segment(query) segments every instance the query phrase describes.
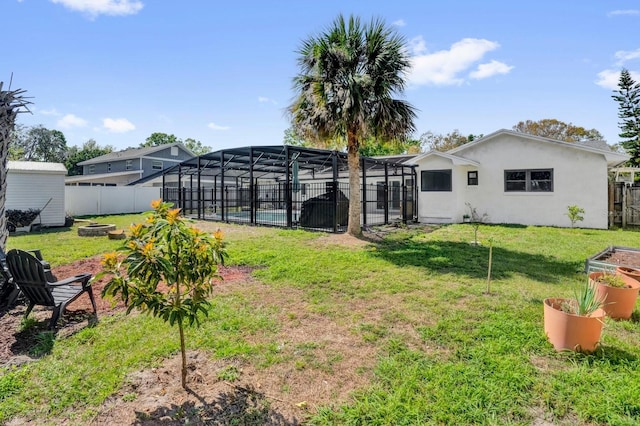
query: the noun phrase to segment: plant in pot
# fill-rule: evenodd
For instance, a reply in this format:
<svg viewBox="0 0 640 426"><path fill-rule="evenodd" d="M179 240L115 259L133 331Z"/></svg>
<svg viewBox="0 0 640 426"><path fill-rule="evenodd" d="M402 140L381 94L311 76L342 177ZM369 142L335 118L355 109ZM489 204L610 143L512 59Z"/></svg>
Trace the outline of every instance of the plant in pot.
<svg viewBox="0 0 640 426"><path fill-rule="evenodd" d="M600 341L605 313L603 309L604 300L599 295L595 284L591 281L587 281L576 294L574 298L548 298L544 300L544 329L549 341L557 351L568 350L589 353L595 351Z"/></svg>
<svg viewBox="0 0 640 426"><path fill-rule="evenodd" d="M614 319L629 319L633 312L640 289L640 282L622 273L612 273L609 271L593 272L589 274L589 278L596 286L599 297L605 301L603 308L607 315Z"/></svg>
<svg viewBox="0 0 640 426"><path fill-rule="evenodd" d="M622 266L618 266L617 268L616 266L616 272L630 277L638 281L640 281L640 269L635 268L631 267Z"/></svg>

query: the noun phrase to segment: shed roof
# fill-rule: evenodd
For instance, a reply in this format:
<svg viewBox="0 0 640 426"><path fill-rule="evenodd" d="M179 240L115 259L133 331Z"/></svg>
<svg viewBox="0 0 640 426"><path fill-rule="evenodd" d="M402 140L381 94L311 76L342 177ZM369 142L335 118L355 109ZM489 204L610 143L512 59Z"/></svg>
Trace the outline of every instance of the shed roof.
<svg viewBox="0 0 640 426"><path fill-rule="evenodd" d="M22 161L8 161L7 165L7 169L11 171L18 172L28 172L58 174L66 174L67 170L64 164L60 163L46 162Z"/></svg>

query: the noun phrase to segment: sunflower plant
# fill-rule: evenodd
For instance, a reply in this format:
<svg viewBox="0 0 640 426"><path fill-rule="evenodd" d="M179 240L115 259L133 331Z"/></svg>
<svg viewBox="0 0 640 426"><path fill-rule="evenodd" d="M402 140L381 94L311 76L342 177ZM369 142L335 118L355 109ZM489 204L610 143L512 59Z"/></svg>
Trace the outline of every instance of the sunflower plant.
<svg viewBox="0 0 640 426"><path fill-rule="evenodd" d="M218 272L218 266L222 264L226 255L221 230L209 235L193 226L191 221L181 216L179 208L173 208L173 204L156 200L151 203L152 210L147 217L145 222L132 225L122 247L117 252L107 253L102 260L103 270L100 275L106 275L110 277L102 292L103 297L120 298L127 307L127 314L131 312L134 308L161 318L172 326L177 324L179 331L182 360L182 368L181 375L182 387L186 389L186 379L187 373L184 325L199 325L200 314L207 316L210 303L208 299L213 291L213 281L222 279Z"/></svg>

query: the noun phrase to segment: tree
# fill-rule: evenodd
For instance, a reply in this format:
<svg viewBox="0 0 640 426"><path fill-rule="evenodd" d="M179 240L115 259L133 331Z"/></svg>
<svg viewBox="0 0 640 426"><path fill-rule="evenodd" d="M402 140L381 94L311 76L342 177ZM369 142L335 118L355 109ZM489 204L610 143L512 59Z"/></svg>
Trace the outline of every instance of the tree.
<svg viewBox="0 0 640 426"><path fill-rule="evenodd" d="M67 152L66 138L61 131L48 129L40 125L28 128L21 127L17 129L13 136L13 147L11 151L11 159L25 161L58 162L64 162Z"/></svg>
<svg viewBox="0 0 640 426"><path fill-rule="evenodd" d="M104 269L97 277L110 275L110 279L103 289L102 295L110 297L120 296L127 306L127 314L135 308L161 318L173 325L178 324L182 359L181 379L182 387L186 389L187 370L184 325L199 324L199 314L207 315L210 304L208 298L213 290L212 279L220 279L218 272L218 265L222 264L226 253L223 246L222 233L218 231L212 235L207 234L188 224L187 220L180 216L180 208L171 209L172 204L156 200L151 203L154 210L148 217L145 223L131 226L129 235L121 249L125 257L121 261L116 252L106 254L102 261ZM168 288L165 292L159 287L163 282Z"/></svg>
<svg viewBox="0 0 640 426"><path fill-rule="evenodd" d="M592 129L588 130L582 127L575 126L571 123L565 123L556 119L542 119L537 121L528 120L519 122L517 125L513 126L513 130L523 133L568 142L575 142L587 140L597 140L599 141L604 139L603 135L596 129Z"/></svg>
<svg viewBox="0 0 640 426"><path fill-rule="evenodd" d="M6 243L8 236L7 219L5 214L6 192L7 164L10 141L16 125L15 121L18 113L28 111L27 106L31 103L22 96L25 92L23 89L11 90L10 85L7 90L3 90L4 82L0 81L0 249L6 251Z"/></svg>
<svg viewBox="0 0 640 426"><path fill-rule="evenodd" d="M192 138L188 138L184 140L177 138L175 135L158 132L154 132L144 141L146 142L140 144L140 147L145 147L160 146L165 144L182 143L183 145L197 156L205 154L213 149L209 146L205 146L199 141Z"/></svg>
<svg viewBox="0 0 640 426"><path fill-rule="evenodd" d="M104 155L113 152L113 147L109 145L101 148L94 139L90 139L83 144L81 148L73 146L68 149L65 161L65 165L68 171L69 176L83 175L83 167L76 165L80 162L84 161Z"/></svg>
<svg viewBox="0 0 640 426"><path fill-rule="evenodd" d="M482 137L482 135L477 136L472 134L465 136L461 135L459 131L456 129L446 135L436 134L430 131L423 133L420 137L420 144L430 150L434 150L444 152L452 149L472 141L477 138Z"/></svg>
<svg viewBox="0 0 640 426"><path fill-rule="evenodd" d="M140 147L150 147L181 142L175 135L158 132L153 132L142 144L141 142Z"/></svg>
<svg viewBox="0 0 640 426"><path fill-rule="evenodd" d="M628 162L631 166L640 167L640 83L635 82L627 69L622 69L616 94L611 97L619 103L619 109L618 116L621 120L619 127L621 131L618 136L621 138L620 144L631 157Z"/></svg>
<svg viewBox="0 0 640 426"><path fill-rule="evenodd" d="M295 100L288 108L296 134L314 142L345 138L349 172L349 220L347 232L356 236L361 234L360 177L359 147L367 137L375 137L377 141L402 140L414 130L415 109L409 104L393 97L402 93L405 87L405 76L410 67L409 51L403 38L389 28L380 20L372 20L369 25L363 25L359 18L351 16L347 22L341 14L324 33L305 40L298 52L300 72L294 79Z"/></svg>
<svg viewBox="0 0 640 426"><path fill-rule="evenodd" d="M200 156L212 151L212 148L209 146L204 146L200 141L190 138L186 138L183 143L187 149L188 149L196 156Z"/></svg>
<svg viewBox="0 0 640 426"><path fill-rule="evenodd" d="M421 148L420 141L415 139L395 140L381 142L373 138L366 138L361 144L359 151L359 155L369 157L395 155L408 154L415 154L421 152Z"/></svg>

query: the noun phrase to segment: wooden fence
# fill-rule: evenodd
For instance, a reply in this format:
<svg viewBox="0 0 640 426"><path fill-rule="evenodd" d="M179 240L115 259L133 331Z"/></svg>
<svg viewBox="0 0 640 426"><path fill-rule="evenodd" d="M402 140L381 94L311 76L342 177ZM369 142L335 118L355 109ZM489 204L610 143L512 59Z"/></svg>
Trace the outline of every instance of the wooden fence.
<svg viewBox="0 0 640 426"><path fill-rule="evenodd" d="M618 226L624 228L630 226L640 226L640 186L633 186L623 182L611 182L609 186L609 226Z"/></svg>

